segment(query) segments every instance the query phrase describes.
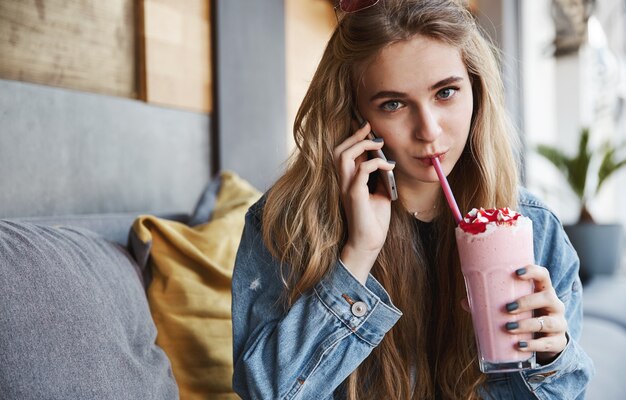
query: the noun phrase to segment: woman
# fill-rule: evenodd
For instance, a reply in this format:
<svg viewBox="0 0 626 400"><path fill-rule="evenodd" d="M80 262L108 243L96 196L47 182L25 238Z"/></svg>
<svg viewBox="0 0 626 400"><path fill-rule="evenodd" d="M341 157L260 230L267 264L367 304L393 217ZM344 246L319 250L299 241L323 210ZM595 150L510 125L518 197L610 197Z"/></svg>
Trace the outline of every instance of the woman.
<svg viewBox="0 0 626 400"><path fill-rule="evenodd" d="M591 362L577 343L581 329L581 297L577 258L554 215L518 186L516 161L512 151L513 133L504 112L502 84L492 49L480 34L470 13L455 1L431 0L381 0L343 3L344 14L332 36L296 118L294 136L298 147L285 174L248 213L233 277L234 388L243 398L360 399L556 398L571 399L582 397L592 371ZM511 314L532 310L543 319L533 318L493 329L508 329L512 333L542 331L536 339L518 344L521 351L536 351L539 367L519 373L484 375L478 369L476 346L469 313L463 309L465 294L454 237L455 220L447 207L431 161L432 156L439 157L462 211L477 207L513 207L533 220L536 264L520 268L519 279L534 280L536 293L510 304ZM400 200L392 202L382 182L371 184L378 171L394 171ZM367 158L367 152L381 148L393 162ZM368 123L358 127L353 118L358 112ZM380 139L366 139L372 129Z"/></svg>

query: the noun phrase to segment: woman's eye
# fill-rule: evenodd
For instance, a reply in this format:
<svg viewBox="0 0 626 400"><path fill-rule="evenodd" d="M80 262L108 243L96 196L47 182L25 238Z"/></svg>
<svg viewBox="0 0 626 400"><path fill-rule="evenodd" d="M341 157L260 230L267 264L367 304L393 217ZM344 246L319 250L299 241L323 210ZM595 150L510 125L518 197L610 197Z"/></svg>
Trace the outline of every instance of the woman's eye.
<svg viewBox="0 0 626 400"><path fill-rule="evenodd" d="M441 99L446 100L450 98L455 94L458 89L454 88L444 88L437 93L437 97Z"/></svg>
<svg viewBox="0 0 626 400"><path fill-rule="evenodd" d="M388 111L394 111L399 109L402 105L402 103L398 101L389 101L384 103L380 106L383 110Z"/></svg>

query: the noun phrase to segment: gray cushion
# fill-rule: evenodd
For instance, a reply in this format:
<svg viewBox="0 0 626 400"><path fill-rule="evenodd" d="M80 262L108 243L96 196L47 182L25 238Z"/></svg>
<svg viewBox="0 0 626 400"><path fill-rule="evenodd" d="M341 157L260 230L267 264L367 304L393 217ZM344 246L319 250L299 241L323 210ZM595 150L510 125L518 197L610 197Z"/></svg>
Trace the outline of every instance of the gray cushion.
<svg viewBox="0 0 626 400"><path fill-rule="evenodd" d="M193 212L188 222L188 226L195 226L206 223L211 220L213 211L215 207L222 181L221 176L218 174L215 178L211 180L205 188L196 204Z"/></svg>
<svg viewBox="0 0 626 400"><path fill-rule="evenodd" d="M142 286L133 262L122 247L107 241L87 230L76 228L58 228L5 221L0 221L0 391L3 399L177 399L178 392L167 357L155 343L156 331Z"/></svg>

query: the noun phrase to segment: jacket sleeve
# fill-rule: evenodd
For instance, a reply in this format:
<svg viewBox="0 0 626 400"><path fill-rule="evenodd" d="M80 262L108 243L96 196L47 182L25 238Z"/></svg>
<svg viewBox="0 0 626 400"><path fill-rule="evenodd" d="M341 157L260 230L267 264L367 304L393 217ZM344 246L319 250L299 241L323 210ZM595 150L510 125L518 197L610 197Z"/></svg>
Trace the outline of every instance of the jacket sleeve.
<svg viewBox="0 0 626 400"><path fill-rule="evenodd" d="M364 287L338 260L323 279L308 293L304 293L288 310L282 305L281 298L284 288L281 277L279 263L271 257L261 238L260 210L253 206L246 216L246 222L235 264L232 287L233 354L234 365L233 388L243 399L327 399L345 379L370 353L401 316L401 312L392 304L386 291L371 275Z"/></svg>
<svg viewBox="0 0 626 400"><path fill-rule="evenodd" d="M568 341L566 347L556 359L547 365L540 365L536 368L519 373L515 382L518 388L527 387L534 395L527 398L552 399L560 398L577 399L584 398L586 387L594 373L594 369L592 361L580 346L579 341L582 331L582 286L579 276L579 262L578 257L556 216L546 209L541 207L531 208L530 212L533 218L535 246L535 257L537 264L545 267L549 270L553 286L559 298L565 304L565 315L568 325L567 337Z"/></svg>

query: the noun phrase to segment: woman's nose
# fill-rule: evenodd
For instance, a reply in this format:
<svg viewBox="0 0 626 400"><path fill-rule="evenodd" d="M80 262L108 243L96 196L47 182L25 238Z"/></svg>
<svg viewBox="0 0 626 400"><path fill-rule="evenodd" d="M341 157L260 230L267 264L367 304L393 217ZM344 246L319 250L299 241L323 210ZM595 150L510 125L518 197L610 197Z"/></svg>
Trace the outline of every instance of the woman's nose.
<svg viewBox="0 0 626 400"><path fill-rule="evenodd" d="M428 142L434 141L441 135L442 131L437 115L432 109L423 108L417 112L416 125L414 128L416 137L420 140Z"/></svg>

